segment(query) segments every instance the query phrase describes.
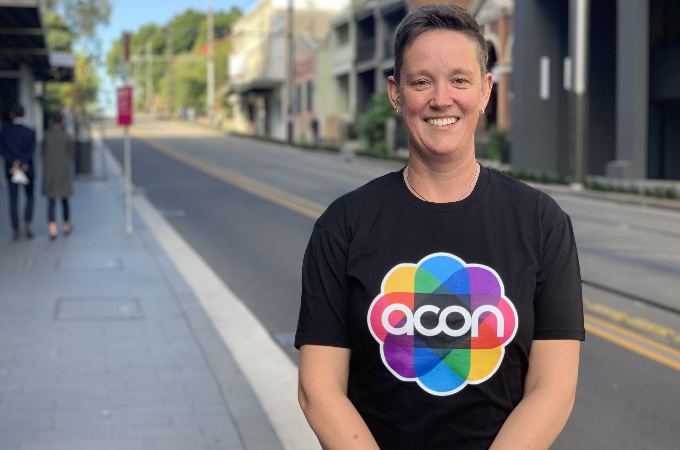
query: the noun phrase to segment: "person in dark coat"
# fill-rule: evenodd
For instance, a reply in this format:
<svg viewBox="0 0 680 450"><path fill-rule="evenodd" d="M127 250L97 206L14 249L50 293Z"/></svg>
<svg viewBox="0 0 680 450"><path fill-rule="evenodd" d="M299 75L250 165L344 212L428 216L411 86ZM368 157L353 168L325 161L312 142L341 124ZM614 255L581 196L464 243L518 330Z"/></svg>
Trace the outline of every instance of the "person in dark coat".
<svg viewBox="0 0 680 450"><path fill-rule="evenodd" d="M74 142L62 128L62 117L60 113L56 113L50 120L50 129L45 132L43 147L44 155L44 166L43 195L48 196L48 214L50 239L55 239L57 235L57 224L55 218L56 199L60 198L62 203L63 223L63 234L68 235L71 231L71 226L69 220L69 204L68 199L72 194L71 162L74 156Z"/></svg>
<svg viewBox="0 0 680 450"><path fill-rule="evenodd" d="M24 108L17 104L10 111L9 116L14 124L0 131L0 150L5 160L5 170L8 182L10 202L10 213L13 230L13 240L20 239L18 205L18 195L19 185L11 181L12 175L19 170L23 171L28 179L28 184L24 185L26 196L26 205L24 215L24 235L29 239L33 237L30 227L33 211L34 166L32 158L35 147L36 137L35 131L24 125Z"/></svg>

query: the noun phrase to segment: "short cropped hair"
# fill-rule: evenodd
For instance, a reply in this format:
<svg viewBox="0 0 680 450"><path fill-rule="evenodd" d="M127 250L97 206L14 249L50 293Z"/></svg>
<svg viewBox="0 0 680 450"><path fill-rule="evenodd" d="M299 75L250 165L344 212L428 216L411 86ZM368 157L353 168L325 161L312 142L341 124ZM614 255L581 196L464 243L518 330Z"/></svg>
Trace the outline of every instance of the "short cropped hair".
<svg viewBox="0 0 680 450"><path fill-rule="evenodd" d="M476 20L465 9L449 4L428 4L412 11L398 25L394 47L395 60L394 77L398 84L400 80L400 73L403 62L403 54L418 36L428 31L437 30L446 30L455 31L465 35L475 48L482 77L487 74L488 50L486 40L480 31Z"/></svg>
<svg viewBox="0 0 680 450"><path fill-rule="evenodd" d="M23 117L24 115L24 109L20 104L16 104L12 107L11 111L15 116L16 117Z"/></svg>

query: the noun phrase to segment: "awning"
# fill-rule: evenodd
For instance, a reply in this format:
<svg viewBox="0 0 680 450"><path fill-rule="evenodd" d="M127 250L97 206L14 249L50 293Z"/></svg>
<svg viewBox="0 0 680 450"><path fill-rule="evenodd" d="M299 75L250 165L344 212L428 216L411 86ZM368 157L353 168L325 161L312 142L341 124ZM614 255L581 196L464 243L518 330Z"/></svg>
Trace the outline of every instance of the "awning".
<svg viewBox="0 0 680 450"><path fill-rule="evenodd" d="M63 56L52 57L48 49L38 0L0 0L0 71L13 71L18 70L19 64L24 63L30 66L37 80L45 81L49 80L72 81L75 64L75 58L68 59Z"/></svg>
<svg viewBox="0 0 680 450"><path fill-rule="evenodd" d="M244 94L252 92L257 93L263 93L270 92L282 86L283 84L283 80L266 78L261 78L259 79L255 79L245 82L238 83L232 81L230 90L229 91L230 94Z"/></svg>

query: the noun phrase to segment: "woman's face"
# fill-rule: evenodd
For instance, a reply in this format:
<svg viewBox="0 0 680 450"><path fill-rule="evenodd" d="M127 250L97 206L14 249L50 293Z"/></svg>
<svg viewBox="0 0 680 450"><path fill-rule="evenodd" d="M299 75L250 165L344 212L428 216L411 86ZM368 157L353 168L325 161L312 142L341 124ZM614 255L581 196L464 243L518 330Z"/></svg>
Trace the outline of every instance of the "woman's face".
<svg viewBox="0 0 680 450"><path fill-rule="evenodd" d="M465 35L454 31L442 30L432 30L424 33L416 38L404 53L400 85L390 76L388 90L393 103L402 114L411 137L410 150L435 156L451 156L462 159L470 152L474 153L474 134L481 108L486 108L492 84L491 73L482 77L474 46Z"/></svg>

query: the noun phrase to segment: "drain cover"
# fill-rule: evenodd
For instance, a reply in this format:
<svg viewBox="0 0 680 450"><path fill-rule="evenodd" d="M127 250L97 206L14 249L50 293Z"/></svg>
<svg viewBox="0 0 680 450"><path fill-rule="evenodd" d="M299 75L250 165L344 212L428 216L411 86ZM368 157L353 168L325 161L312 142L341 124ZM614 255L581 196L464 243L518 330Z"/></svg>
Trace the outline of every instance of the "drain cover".
<svg viewBox="0 0 680 450"><path fill-rule="evenodd" d="M64 321L69 321L74 320L83 321L92 320L96 321L107 320L143 320L144 316L140 305L138 299L134 298L118 297L66 297L57 299L55 310L55 320Z"/></svg>
<svg viewBox="0 0 680 450"><path fill-rule="evenodd" d="M56 265L57 271L80 272L119 272L123 270L123 263L121 259L117 257L109 257L96 254L74 254L58 258Z"/></svg>

